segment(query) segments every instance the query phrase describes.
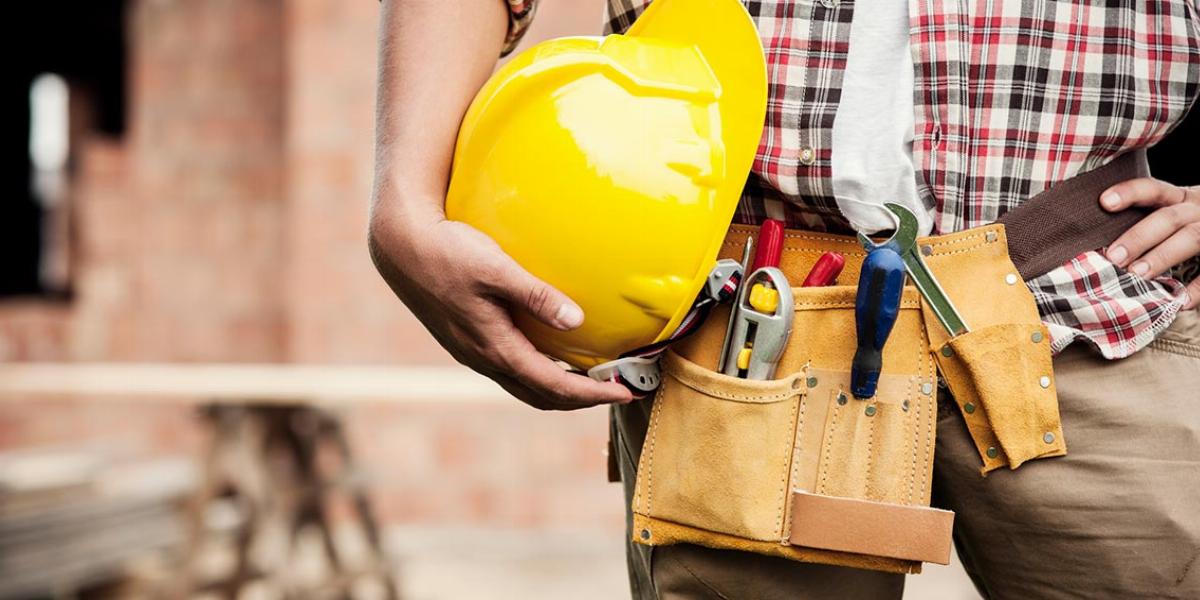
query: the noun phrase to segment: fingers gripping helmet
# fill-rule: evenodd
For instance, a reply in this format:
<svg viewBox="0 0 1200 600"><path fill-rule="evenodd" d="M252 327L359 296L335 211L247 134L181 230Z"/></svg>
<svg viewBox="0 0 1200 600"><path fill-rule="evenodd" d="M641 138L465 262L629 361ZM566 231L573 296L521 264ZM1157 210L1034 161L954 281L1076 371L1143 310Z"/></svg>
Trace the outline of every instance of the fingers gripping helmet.
<svg viewBox="0 0 1200 600"><path fill-rule="evenodd" d="M459 133L446 206L447 217L483 230L525 269L570 296L585 311L585 324L569 333L555 330L522 313L513 316L520 328L540 351L583 369L616 359L629 351L668 339L684 320L707 281L755 155L765 115L766 73L762 47L750 16L737 0L655 0L625 35L553 39L528 49L496 72L478 93L466 114Z"/></svg>

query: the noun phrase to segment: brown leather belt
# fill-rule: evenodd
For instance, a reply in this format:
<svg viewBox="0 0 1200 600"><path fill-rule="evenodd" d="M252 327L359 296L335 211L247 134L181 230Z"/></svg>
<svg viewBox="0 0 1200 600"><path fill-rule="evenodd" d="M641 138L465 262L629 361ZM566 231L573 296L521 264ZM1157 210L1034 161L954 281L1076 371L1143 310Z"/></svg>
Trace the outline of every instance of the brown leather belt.
<svg viewBox="0 0 1200 600"><path fill-rule="evenodd" d="M1107 246L1147 214L1148 210L1134 206L1116 213L1107 212L1099 205L1099 196L1108 188L1125 180L1150 176L1145 150L1141 149L1122 154L1104 166L1058 183L1001 216L997 222L1005 225L1010 257L1024 279L1029 280L1053 270L1083 252Z"/></svg>

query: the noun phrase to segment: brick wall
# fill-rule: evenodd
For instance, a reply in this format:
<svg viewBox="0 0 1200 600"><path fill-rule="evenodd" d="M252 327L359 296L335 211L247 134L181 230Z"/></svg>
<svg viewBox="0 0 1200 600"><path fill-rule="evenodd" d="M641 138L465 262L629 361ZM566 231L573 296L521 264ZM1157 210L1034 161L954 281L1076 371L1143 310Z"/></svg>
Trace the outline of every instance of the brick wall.
<svg viewBox="0 0 1200 600"><path fill-rule="evenodd" d="M131 200L136 203L139 221L136 234L140 242L133 281L135 346L119 360L256 361L285 359L282 302L286 256L280 238L286 212L282 173L284 96L282 0L197 1L133 2L130 17L131 117L128 143Z"/></svg>
<svg viewBox="0 0 1200 600"><path fill-rule="evenodd" d="M390 293L365 257L366 210L371 181L377 3L328 0L133 0L129 9L129 127L124 140L85 138L77 144L72 190L77 246L74 301L65 305L28 302L0 304L0 360L278 361L352 363L448 363L450 359ZM544 3L524 46L557 35L598 31L602 4L597 0L550 0Z"/></svg>
<svg viewBox="0 0 1200 600"><path fill-rule="evenodd" d="M385 287L368 260L364 235L371 174L377 3L370 0L131 0L128 12L129 83L128 131L123 139L76 139L72 197L76 242L75 295L69 302L20 301L0 304L0 361L171 361L444 364L450 359ZM382 514L392 522L475 523L510 526L617 527L621 520L620 488L604 482L605 413L541 414L513 402L512 406L371 405L346 410L354 445L365 461ZM96 402L84 397L0 402L0 449L84 442L119 446L136 453L197 452L204 439L190 407L150 401ZM600 0L546 0L525 45L550 36L599 31Z"/></svg>
<svg viewBox="0 0 1200 600"><path fill-rule="evenodd" d="M289 34L286 52L286 187L288 191L288 211L284 241L289 258L284 309L289 328L285 349L290 359L300 362L374 362L445 363L450 361L419 324L393 297L366 257L366 216L372 179L375 54L378 6L373 2L331 2L324 0L296 0L286 3L285 20Z"/></svg>

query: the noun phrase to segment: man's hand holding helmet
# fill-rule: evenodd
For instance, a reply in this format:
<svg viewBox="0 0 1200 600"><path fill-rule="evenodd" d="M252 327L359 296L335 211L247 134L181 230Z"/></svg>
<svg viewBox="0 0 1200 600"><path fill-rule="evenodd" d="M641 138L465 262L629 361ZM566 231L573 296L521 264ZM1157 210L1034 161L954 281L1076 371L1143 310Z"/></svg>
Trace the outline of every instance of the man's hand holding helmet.
<svg viewBox="0 0 1200 600"><path fill-rule="evenodd" d="M494 380L519 399L536 408L570 410L606 403L632 401L632 394L619 384L598 382L563 370L556 362L536 351L526 337L514 327L511 314L526 311L557 330L579 325L585 317L575 303L516 264L493 241L469 225L445 220L443 209L455 137L467 105L488 76L505 40L506 20L504 4L493 0L465 0L453 3L383 3L377 121L376 179L368 235L372 259L390 287L434 336L460 362Z"/></svg>

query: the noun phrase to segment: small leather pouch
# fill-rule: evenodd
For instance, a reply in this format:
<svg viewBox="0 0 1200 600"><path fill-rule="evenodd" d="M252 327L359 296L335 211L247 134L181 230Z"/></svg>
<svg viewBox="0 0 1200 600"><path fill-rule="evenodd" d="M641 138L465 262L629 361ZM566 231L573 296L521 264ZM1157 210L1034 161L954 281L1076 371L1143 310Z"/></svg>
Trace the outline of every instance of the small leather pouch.
<svg viewBox="0 0 1200 600"><path fill-rule="evenodd" d="M1054 382L1049 334L1040 318L1032 295L1009 257L1004 225L996 224L920 241L925 260L971 330L951 339L926 307L926 324L936 362L962 413L982 461L982 474L1006 466L1014 469L1030 459L1066 455Z"/></svg>
<svg viewBox="0 0 1200 600"><path fill-rule="evenodd" d="M1026 431L1050 428L1061 444L1053 387L1034 376L1033 402L1048 408L1032 417L1026 416L1027 402L1002 399L1010 380L1048 371L1050 353L1030 297L1005 299L994 311L961 310L973 330L951 341L913 287L905 287L898 317L883 352L883 367L876 397L860 401L849 392L850 366L855 350L855 285L794 289L794 327L773 379L760 382L715 373L729 310L720 306L696 334L676 344L663 358L663 381L656 394L638 467L633 503L633 541L649 545L688 543L767 554L797 560L897 572L919 572L921 562L949 563L953 513L929 507L937 408L937 367L941 365L953 390L979 402L966 416L976 418L982 457L995 447L993 459L1014 462L1031 458ZM999 275L998 285L1015 289L1006 282L1007 261L999 225L985 231L919 240L929 251L929 264L960 308L997 291L971 277L974 268ZM781 268L792 282L800 281L823 251L838 251L848 259L839 283L856 283L865 251L849 237L788 231ZM723 258L738 254L748 229L735 227L722 250ZM974 280L980 289L959 296ZM1036 330L1044 337L1040 346L1032 341ZM1005 313L1022 302L1021 311Z"/></svg>

